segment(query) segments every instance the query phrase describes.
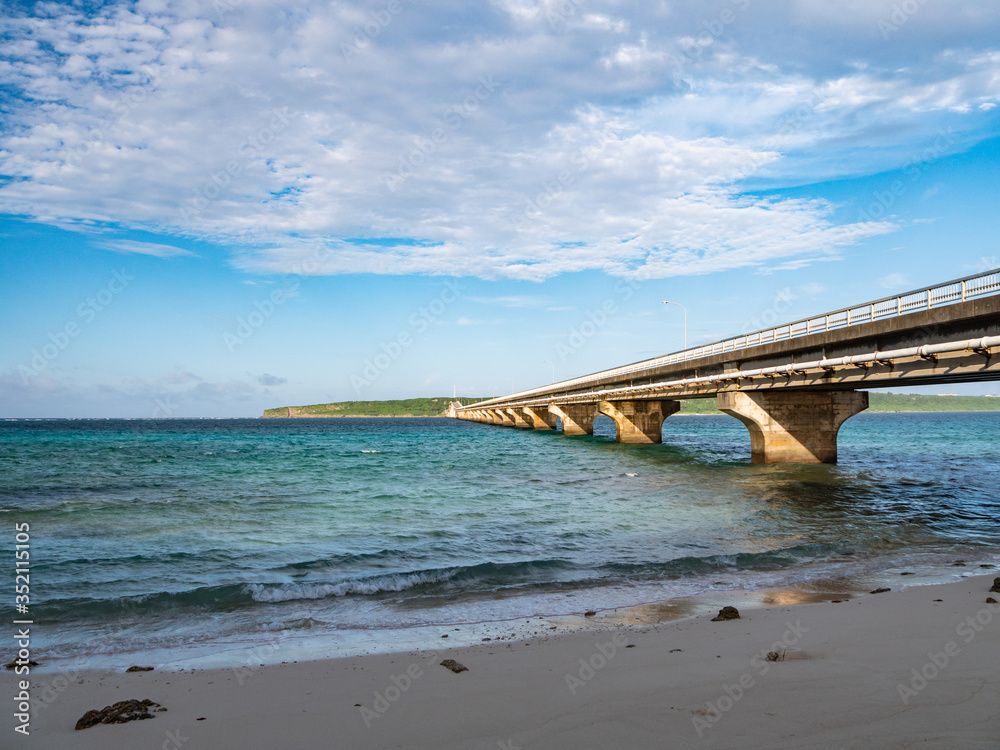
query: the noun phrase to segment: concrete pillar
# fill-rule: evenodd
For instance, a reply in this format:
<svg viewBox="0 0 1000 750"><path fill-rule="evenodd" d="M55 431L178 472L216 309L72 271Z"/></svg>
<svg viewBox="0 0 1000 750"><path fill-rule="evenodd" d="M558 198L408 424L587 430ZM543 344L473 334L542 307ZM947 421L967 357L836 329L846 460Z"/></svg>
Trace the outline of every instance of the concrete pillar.
<svg viewBox="0 0 1000 750"><path fill-rule="evenodd" d="M567 436L592 435L594 418L598 415L596 405L590 404L570 404L565 405L549 405L549 411L562 419L563 425L562 433Z"/></svg>
<svg viewBox="0 0 1000 750"><path fill-rule="evenodd" d="M868 408L868 392L862 391L822 392L811 391L721 392L716 399L719 410L736 417L746 425L751 435L752 463L837 463L837 436L840 426L850 417Z"/></svg>
<svg viewBox="0 0 1000 750"><path fill-rule="evenodd" d="M495 418L495 424L503 426L514 426L514 422L510 415L506 413L504 409L495 409L491 410Z"/></svg>
<svg viewBox="0 0 1000 750"><path fill-rule="evenodd" d="M599 412L611 418L616 424L617 443L662 443L662 425L665 419L680 410L680 402L672 400L654 401L617 401L611 402L603 401L598 404Z"/></svg>
<svg viewBox="0 0 1000 750"><path fill-rule="evenodd" d="M522 410L525 415L527 421L531 424L535 430L556 430L558 417L550 412L547 407L535 407L524 407Z"/></svg>
<svg viewBox="0 0 1000 750"><path fill-rule="evenodd" d="M533 424L528 421L523 414L521 408L506 408L506 413L511 419L513 423L513 426L524 429L529 429L533 428Z"/></svg>

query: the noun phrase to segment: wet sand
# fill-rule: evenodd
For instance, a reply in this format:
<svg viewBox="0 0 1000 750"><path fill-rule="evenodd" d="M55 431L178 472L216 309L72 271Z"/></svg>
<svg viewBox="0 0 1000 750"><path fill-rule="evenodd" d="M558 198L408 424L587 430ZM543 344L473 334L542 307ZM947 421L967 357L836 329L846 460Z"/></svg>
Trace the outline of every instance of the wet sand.
<svg viewBox="0 0 1000 750"><path fill-rule="evenodd" d="M526 641L487 641L454 649L427 650L237 668L135 673L96 670L32 676L34 707L29 740L14 733L10 711L5 712L3 734L25 747L66 748L489 748L913 748L1000 748L1000 605L987 603L995 572L948 583L833 600L823 594L772 592L761 597L762 608L741 607L741 619L715 622L702 605L691 616L688 602L648 605L644 617L638 611L601 613L589 619L590 629L564 633L539 619L539 635ZM74 731L74 724L86 711L131 698L148 698L168 708L153 719ZM469 669L457 674L439 664L453 658ZM15 695L14 675L5 671L5 695Z"/></svg>

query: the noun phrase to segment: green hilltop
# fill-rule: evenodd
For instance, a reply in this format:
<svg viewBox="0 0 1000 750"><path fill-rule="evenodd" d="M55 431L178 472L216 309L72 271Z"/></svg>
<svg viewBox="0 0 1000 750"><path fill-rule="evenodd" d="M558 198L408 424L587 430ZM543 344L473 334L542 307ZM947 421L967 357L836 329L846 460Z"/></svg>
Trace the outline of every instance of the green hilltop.
<svg viewBox="0 0 1000 750"><path fill-rule="evenodd" d="M301 406L282 407L264 410L263 418L270 418L372 417L431 417L442 416L452 399L448 397L438 398L418 398L402 400L370 401L351 401ZM463 399L465 403L472 399Z"/></svg>
<svg viewBox="0 0 1000 750"><path fill-rule="evenodd" d="M263 418L389 417L431 417L442 416L453 398L448 397L378 401L352 401L268 409L263 413ZM918 395L871 391L869 412L942 412L965 411L1000 411L1000 398L987 396ZM714 399L684 399L679 414L718 414ZM469 404L483 399L461 398L462 403Z"/></svg>

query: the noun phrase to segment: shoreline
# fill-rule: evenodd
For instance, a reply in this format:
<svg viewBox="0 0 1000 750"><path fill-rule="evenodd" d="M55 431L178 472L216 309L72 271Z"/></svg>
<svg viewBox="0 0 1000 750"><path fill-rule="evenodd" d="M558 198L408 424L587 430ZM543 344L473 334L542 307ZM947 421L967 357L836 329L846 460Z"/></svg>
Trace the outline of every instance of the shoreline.
<svg viewBox="0 0 1000 750"><path fill-rule="evenodd" d="M539 623L538 634L523 640L481 642L475 645L265 665L252 654L242 666L225 669L167 670L130 674L104 669L32 676L32 732L50 747L94 748L160 746L170 730L189 738L184 748L287 747L337 747L478 748L662 747L664 735L676 739L677 747L912 747L996 747L1000 661L1000 605L986 603L996 569L950 581L839 600L775 597L761 608L740 606L736 592L714 592L741 608L742 619L715 623L703 606L676 619L645 623L594 617L592 629L554 634ZM86 711L131 698L149 698L169 709L154 719L74 731L75 722ZM469 669L457 675L438 665L443 658L454 658ZM786 651L784 661L765 661L775 648Z"/></svg>
<svg viewBox="0 0 1000 750"><path fill-rule="evenodd" d="M303 662L393 653L436 647L443 635L452 647L475 645L483 641L512 642L531 638L541 629L557 635L610 630L620 626L655 626L710 613L730 604L749 611L769 606L853 600L876 588L925 586L946 583L974 574L1000 573L1000 559L979 558L965 562L901 564L877 570L833 573L818 571L796 582L781 583L741 582L730 588L709 587L689 593L662 594L616 605L582 597L574 610L527 609L516 615L445 618L434 621L373 628L358 627L279 630L244 634L179 644L46 658L34 671L38 674L55 673L67 668L123 670L136 663L156 664L158 669L181 671L188 669L225 669L245 662L247 653L265 664L275 664L292 658Z"/></svg>

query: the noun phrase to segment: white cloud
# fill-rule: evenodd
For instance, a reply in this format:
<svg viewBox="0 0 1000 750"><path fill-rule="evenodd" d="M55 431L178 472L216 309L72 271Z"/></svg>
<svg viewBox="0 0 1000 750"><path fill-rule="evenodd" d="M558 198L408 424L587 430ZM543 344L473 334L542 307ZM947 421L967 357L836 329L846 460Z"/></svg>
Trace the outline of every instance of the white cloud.
<svg viewBox="0 0 1000 750"><path fill-rule="evenodd" d="M546 307L552 304L552 298L542 295L511 295L486 298L478 297L469 299L474 302L505 307L516 308L529 308Z"/></svg>
<svg viewBox="0 0 1000 750"><path fill-rule="evenodd" d="M629 24L626 20L620 19L616 19L604 14L589 13L584 15L582 19L582 24L589 27L609 31L620 34L627 32L629 28Z"/></svg>
<svg viewBox="0 0 1000 750"><path fill-rule="evenodd" d="M613 54L603 58L602 62L606 68L610 69L615 67L628 68L634 68L661 63L667 59L667 55L662 51L649 50L647 40L644 36L637 44L621 44Z"/></svg>
<svg viewBox="0 0 1000 750"><path fill-rule="evenodd" d="M545 0L495 0L492 6L458 11L405 3L387 22L376 13L383 5L301 0L279 7L257 0L228 5L145 0L131 6L107 5L86 14L69 5L45 6L48 16L8 14L0 20L5 38L0 83L20 96L7 99L0 149L0 211L85 230L117 226L229 245L234 265L251 272L440 274L537 279L582 269L660 277L738 267L790 267L836 256L838 248L896 228L885 222L843 227L825 202L743 194L748 186L779 187L899 167L927 148L945 125L955 130L942 157L982 138L1000 86L1000 53L995 42L1000 11L920 9L893 45L878 43L877 22L892 11L892 3L858 2L856 14L834 13L814 0L782 0L767 8L747 7L729 24L702 7ZM167 242L108 241L107 249L165 258L194 254ZM873 45L859 49L857 39L866 33Z"/></svg>
<svg viewBox="0 0 1000 750"><path fill-rule="evenodd" d="M120 240L99 243L102 248L115 252L147 255L162 258L166 258L182 256L195 256L195 254L185 249L169 245L145 242Z"/></svg>
<svg viewBox="0 0 1000 750"><path fill-rule="evenodd" d="M268 396L267 387L236 379L209 381L188 371L176 371L151 379L132 377L115 382L83 381L64 371L24 378L13 368L0 372L0 411L9 416L30 417L93 416L109 416L149 418L178 417L215 412L259 413L252 403Z"/></svg>

